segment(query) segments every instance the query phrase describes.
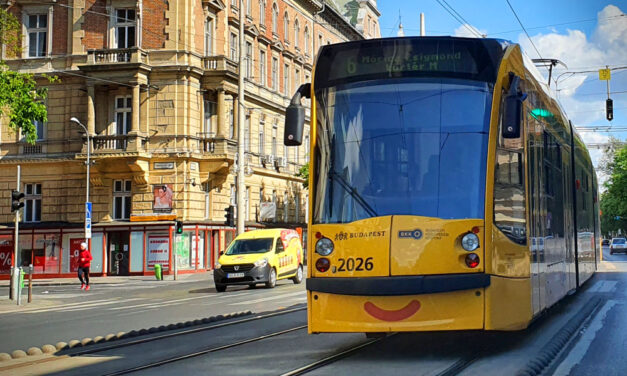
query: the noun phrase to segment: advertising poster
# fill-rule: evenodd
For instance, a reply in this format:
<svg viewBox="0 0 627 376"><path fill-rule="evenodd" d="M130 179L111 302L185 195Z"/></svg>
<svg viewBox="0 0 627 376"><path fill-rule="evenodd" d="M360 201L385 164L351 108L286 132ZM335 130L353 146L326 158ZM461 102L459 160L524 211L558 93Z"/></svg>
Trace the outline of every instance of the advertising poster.
<svg viewBox="0 0 627 376"><path fill-rule="evenodd" d="M78 270L79 262L80 248L80 244L84 241L86 241L82 238L72 238L74 239L70 239L70 272L77 272Z"/></svg>
<svg viewBox="0 0 627 376"><path fill-rule="evenodd" d="M154 185L153 188L154 201L153 202L153 212L162 212L168 213L172 211L173 192L169 184L161 184L159 185Z"/></svg>
<svg viewBox="0 0 627 376"><path fill-rule="evenodd" d="M163 268L169 268L169 238L167 235L161 236L153 236L148 236L148 249L147 262L148 268L154 268L154 264L161 264Z"/></svg>
<svg viewBox="0 0 627 376"><path fill-rule="evenodd" d="M0 235L0 274L10 274L12 253L14 249L13 243L11 235Z"/></svg>

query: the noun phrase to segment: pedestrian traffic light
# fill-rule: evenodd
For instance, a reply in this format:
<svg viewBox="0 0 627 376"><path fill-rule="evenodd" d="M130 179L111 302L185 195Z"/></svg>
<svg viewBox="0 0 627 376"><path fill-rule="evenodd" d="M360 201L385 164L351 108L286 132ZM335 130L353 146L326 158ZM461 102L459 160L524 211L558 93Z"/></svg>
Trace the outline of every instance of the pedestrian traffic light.
<svg viewBox="0 0 627 376"><path fill-rule="evenodd" d="M16 190L13 190L11 195L12 199L11 211L13 212L18 210L24 206L25 205L23 201L20 201L24 198L25 194Z"/></svg>
<svg viewBox="0 0 627 376"><path fill-rule="evenodd" d="M225 208L225 215L226 225L230 227L232 227L235 225L234 208L235 210L234 206L231 205Z"/></svg>
<svg viewBox="0 0 627 376"><path fill-rule="evenodd" d="M176 233L177 234L182 234L183 232L183 223L180 221L176 221L176 227L175 225Z"/></svg>
<svg viewBox="0 0 627 376"><path fill-rule="evenodd" d="M606 117L609 121L613 120L613 100L608 98L606 101Z"/></svg>

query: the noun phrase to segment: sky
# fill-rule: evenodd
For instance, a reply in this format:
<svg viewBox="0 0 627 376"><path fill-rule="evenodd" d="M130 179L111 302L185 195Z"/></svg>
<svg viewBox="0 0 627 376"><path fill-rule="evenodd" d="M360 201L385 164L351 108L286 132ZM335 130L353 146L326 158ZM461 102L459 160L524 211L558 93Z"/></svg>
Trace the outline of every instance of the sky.
<svg viewBox="0 0 627 376"><path fill-rule="evenodd" d="M490 38L500 38L519 43L527 55L532 58L555 58L563 62L568 68L559 66L553 69L551 88L558 98L565 112L576 127L599 127L595 132L585 131L578 132L589 146L595 167L602 155L601 149L593 147L594 144L605 144L611 135L623 141L627 141L627 14L627 0L618 1L582 0L508 0L530 37L524 31L506 0L483 0L479 1L457 0L379 0L376 5L381 13L380 24L382 37L392 37L397 35L400 23L402 23L405 36L419 35L420 12L425 14L426 36L448 35L463 36L475 36L471 29ZM606 66L611 69L610 92L614 107L614 118L611 122L606 119L605 104L607 97L607 82L599 80L598 70ZM541 73L548 79L548 69L540 68ZM607 178L598 173L600 180ZM451 15L449 11L457 16L458 20Z"/></svg>

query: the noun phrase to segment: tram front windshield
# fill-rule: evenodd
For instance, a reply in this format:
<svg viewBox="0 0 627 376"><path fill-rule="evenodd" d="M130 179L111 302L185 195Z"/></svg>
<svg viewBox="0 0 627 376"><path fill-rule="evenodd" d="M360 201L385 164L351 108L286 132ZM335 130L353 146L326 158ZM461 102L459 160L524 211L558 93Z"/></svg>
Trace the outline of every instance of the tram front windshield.
<svg viewBox="0 0 627 376"><path fill-rule="evenodd" d="M314 223L345 223L372 217L391 215L413 215L447 219L484 218L485 180L490 111L492 99L491 87L487 82L448 78L401 78L355 82L316 90L317 120L317 132L314 205Z"/></svg>

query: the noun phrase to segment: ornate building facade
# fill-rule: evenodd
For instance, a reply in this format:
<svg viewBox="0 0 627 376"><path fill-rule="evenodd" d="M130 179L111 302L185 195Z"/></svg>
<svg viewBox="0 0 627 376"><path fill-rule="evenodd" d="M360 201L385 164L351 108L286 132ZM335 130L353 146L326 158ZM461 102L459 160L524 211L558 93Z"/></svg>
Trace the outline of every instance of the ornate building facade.
<svg viewBox="0 0 627 376"><path fill-rule="evenodd" d="M24 143L22 136L10 130L3 118L0 136L0 224L0 253L12 254L14 240L10 199L12 188L26 193L18 244L18 265L34 264L36 274L72 276L77 264L73 254L84 237L87 147L91 149L90 198L92 205L92 237L90 242L94 260L92 269L96 274L117 275L149 273L155 263L162 264L168 272L175 258L180 271L203 271L211 269L219 252L233 239L234 229L225 226L225 208L235 204L235 170L240 164L245 170L245 216L247 228L274 226L297 227L306 225L308 195L296 173L308 160L309 150L305 147L284 147L282 141L285 108L298 85L310 81L316 51L324 44L380 36L375 0L332 1L300 0L244 0L241 7L238 0L14 0L1 3L22 22L22 56L13 56L3 47L3 59L11 69L34 74L49 91L47 100L48 122L36 125L38 138L35 145ZM245 55L245 161L236 161L237 137L239 52ZM245 51L239 51L239 12L245 12ZM89 145L83 128L69 120L74 116L89 132ZM21 165L21 187L16 186L16 166ZM49 84L43 75L56 75L60 80ZM183 224L182 233L176 234L177 220ZM309 138L309 126L305 128L305 143ZM0 273L8 273L6 264Z"/></svg>

